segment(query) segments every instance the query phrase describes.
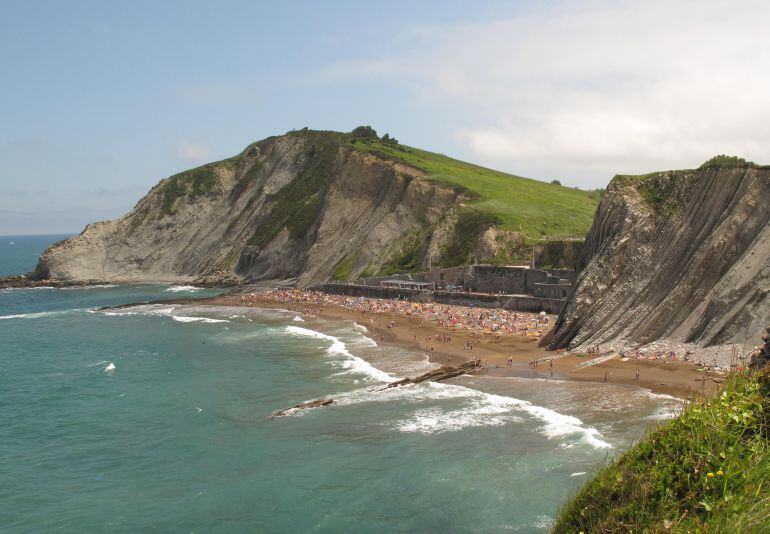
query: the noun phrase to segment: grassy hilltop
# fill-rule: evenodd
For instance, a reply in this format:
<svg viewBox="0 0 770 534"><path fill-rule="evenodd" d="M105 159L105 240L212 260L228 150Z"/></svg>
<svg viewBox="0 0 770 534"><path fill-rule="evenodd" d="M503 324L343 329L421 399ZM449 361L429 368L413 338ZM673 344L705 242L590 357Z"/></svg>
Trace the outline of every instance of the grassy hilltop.
<svg viewBox="0 0 770 534"><path fill-rule="evenodd" d="M347 145L359 151L371 152L385 158L402 162L425 171L428 179L462 188L476 198L467 206L494 219L500 229L524 233L530 239L540 239L548 236L585 235L590 228L599 199L599 194L509 174L464 162L439 154L395 143L383 136L383 140L376 137L362 138L348 137Z"/></svg>
<svg viewBox="0 0 770 534"><path fill-rule="evenodd" d="M326 194L353 153L374 154L389 164L377 164L374 173L381 173L370 190L374 192L380 183L384 194L393 175L392 163L402 163L425 174L426 181L454 190L451 201L428 223L424 217L441 206L412 206L411 226L393 235L396 227L385 225L380 229L388 238L366 250L350 250L337 260L330 277L337 280L414 271L424 267L429 253L433 266L450 267L476 262L506 263L528 261L535 245L549 237L584 236L590 229L600 194L508 174L400 144L387 134L380 137L371 127L359 127L349 133L303 129L253 142L238 155L176 174L162 181L154 191L160 198L160 216L173 220L192 205L215 201L224 194L228 200L224 210L233 210L226 236L234 236L233 229L242 227L247 237L240 236L231 243L220 268L233 269L247 246L261 252L285 230L304 255L312 246L319 220L327 215ZM264 189L264 183L273 179L276 164L293 178L276 189ZM277 145L289 152L278 157L272 152ZM569 261L567 253L553 261ZM136 217L134 230L145 218ZM313 260L317 263L327 261L320 257ZM372 198L374 205L383 199ZM498 231L486 233L491 226Z"/></svg>

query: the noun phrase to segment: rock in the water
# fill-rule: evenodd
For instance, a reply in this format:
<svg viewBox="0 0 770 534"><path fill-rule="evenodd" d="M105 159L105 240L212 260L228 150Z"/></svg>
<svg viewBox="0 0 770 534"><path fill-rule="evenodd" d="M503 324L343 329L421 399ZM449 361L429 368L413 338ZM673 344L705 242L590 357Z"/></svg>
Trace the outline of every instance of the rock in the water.
<svg viewBox="0 0 770 534"><path fill-rule="evenodd" d="M278 417L287 415L290 411L298 409L305 409L326 406L328 406L336 402L332 399L320 399L316 400L310 401L296 405L294 407L278 411L273 414L274 416Z"/></svg>

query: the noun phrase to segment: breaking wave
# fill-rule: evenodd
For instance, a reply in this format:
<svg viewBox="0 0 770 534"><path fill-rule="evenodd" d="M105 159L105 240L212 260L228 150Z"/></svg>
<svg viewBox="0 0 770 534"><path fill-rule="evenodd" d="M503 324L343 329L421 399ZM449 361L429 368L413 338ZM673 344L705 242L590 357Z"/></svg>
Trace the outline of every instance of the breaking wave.
<svg viewBox="0 0 770 534"><path fill-rule="evenodd" d="M0 316L0 320L25 319L32 319L52 316L63 315L67 314L87 310L80 308L78 309L58 310L54 311L36 312L24 313L20 314L4 315Z"/></svg>
<svg viewBox="0 0 770 534"><path fill-rule="evenodd" d="M190 285L175 285L171 286L164 291L168 292L196 292L202 290L202 288Z"/></svg>
<svg viewBox="0 0 770 534"><path fill-rule="evenodd" d="M181 316L171 315L171 317L174 321L186 323L196 322L207 323L226 323L230 321L223 319L215 319L211 318L199 317Z"/></svg>
<svg viewBox="0 0 770 534"><path fill-rule="evenodd" d="M431 404L425 407L419 407L403 419L389 423L401 432L413 432L427 434L454 431L469 427L498 426L522 421L526 418L538 420L541 424L536 431L550 439L569 439L587 444L597 449L611 448L610 444L602 439L598 429L584 426L580 419L520 399L487 393L459 385L425 382L416 385L391 388L376 386L358 389L334 396L336 406L347 406L361 403L398 401L408 404ZM326 352L329 356L344 356L349 371L365 374L371 379L382 382L390 382L397 379L349 352L346 345L337 337L297 326L286 326L285 330L288 334L324 340L331 343ZM445 402L437 405L436 401L453 401L460 406L447 407Z"/></svg>
<svg viewBox="0 0 770 534"><path fill-rule="evenodd" d="M347 372L361 374L365 375L369 379L382 382L390 382L394 380L394 377L376 368L361 358L354 355L349 352L345 343L338 338L333 336L305 328L294 326L286 326L284 332L294 335L319 339L331 342L331 346L328 347L326 351L327 356L337 357L342 356L344 359L340 362Z"/></svg>

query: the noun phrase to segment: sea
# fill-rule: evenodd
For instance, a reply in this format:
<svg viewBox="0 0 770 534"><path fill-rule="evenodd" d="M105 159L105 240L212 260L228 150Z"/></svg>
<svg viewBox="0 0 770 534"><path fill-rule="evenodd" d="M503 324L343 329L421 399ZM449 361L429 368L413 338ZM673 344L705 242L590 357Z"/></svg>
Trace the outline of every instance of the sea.
<svg viewBox="0 0 770 534"><path fill-rule="evenodd" d="M459 377L448 382L384 389L388 382L431 369L425 353L377 345L360 324L317 319L285 311L147 302L213 296L220 290L157 284L137 284L65 289L40 288L0 290L0 532L88 532L331 532L547 532L564 500L599 467L641 437L647 427L671 416L680 408L677 400L636 387L534 378ZM28 272L48 245L66 236L0 236L0 274ZM292 411L285 417L273 417L276 411L318 398L335 398L333 406Z"/></svg>

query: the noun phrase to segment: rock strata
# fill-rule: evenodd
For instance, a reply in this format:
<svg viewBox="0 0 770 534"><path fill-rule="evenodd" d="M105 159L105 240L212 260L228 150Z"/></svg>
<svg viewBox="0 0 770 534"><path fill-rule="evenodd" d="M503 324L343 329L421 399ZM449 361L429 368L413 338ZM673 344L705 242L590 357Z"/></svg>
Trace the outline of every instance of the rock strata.
<svg viewBox="0 0 770 534"><path fill-rule="evenodd" d="M672 171L641 176L617 176L610 184L597 212L578 261L579 273L575 288L557 322L550 348L582 348L609 343L618 349L643 346L656 342L659 347L707 347L728 344L754 346L770 319L770 172L768 168L752 166L747 168L705 168L689 171Z"/></svg>
<svg viewBox="0 0 770 534"><path fill-rule="evenodd" d="M43 255L31 278L37 281L81 282L89 279L110 282L161 282L219 286L259 281L308 287L339 277L355 276L365 271L374 273L407 253L409 246L422 254L417 238L429 241L431 230L464 198L458 189L424 179L424 171L371 153L355 150L346 144L344 133L300 131L254 143L236 157L189 170L161 181L129 213L119 219L89 224L81 234L53 245Z"/></svg>

